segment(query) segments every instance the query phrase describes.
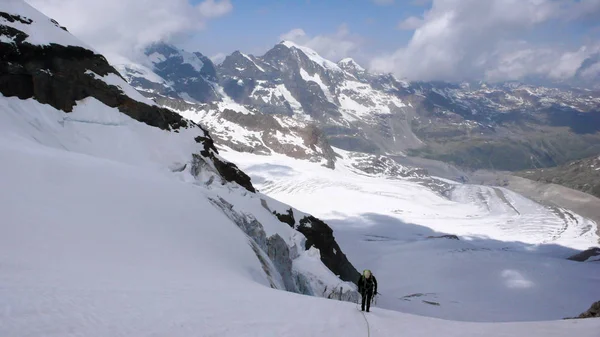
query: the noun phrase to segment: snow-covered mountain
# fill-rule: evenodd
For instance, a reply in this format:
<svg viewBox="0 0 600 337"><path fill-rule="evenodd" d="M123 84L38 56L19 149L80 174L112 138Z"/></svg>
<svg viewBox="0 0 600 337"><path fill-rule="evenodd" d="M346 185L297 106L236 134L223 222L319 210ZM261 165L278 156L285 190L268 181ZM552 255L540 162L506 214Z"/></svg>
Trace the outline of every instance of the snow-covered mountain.
<svg viewBox="0 0 600 337"><path fill-rule="evenodd" d="M147 50L147 64L152 64L159 75L177 80L177 87L149 97L166 97L207 104L207 97L213 97L212 102L232 101L248 109L271 115L289 116L299 121L314 123L322 130L330 144L346 150L389 155L406 153L449 162L468 168L489 168L511 170L551 166L595 154L600 141L600 95L599 91L572 87L554 88L514 83L493 84L475 83L408 82L399 80L390 75L369 73L352 59L344 59L336 63L322 57L312 50L288 41L282 41L260 57L237 52L228 56L217 67L204 58L203 64L213 76L204 76L193 70L183 55L192 55L165 44L157 44ZM138 75L121 66L127 79L141 91L152 92L152 86L143 86L144 78L154 76ZM196 85L201 78L211 83L204 90ZM170 60L172 66L157 65L156 60Z"/></svg>
<svg viewBox="0 0 600 337"><path fill-rule="evenodd" d="M561 209L552 210L501 189L460 185L426 176L425 172L401 166L385 157L333 149L310 124L292 117L263 119L261 113L227 98L220 85L200 74L222 99L204 104L152 92L158 98L154 103L135 91L102 56L21 0L5 0L0 3L0 162L0 210L4 216L0 226L0 336L44 335L121 336L242 336L328 336L338 333L347 336L414 334L429 336L446 330L448 336L563 336L596 337L600 320L511 323L502 324L455 322L385 310L389 308L425 315L472 321L545 320L577 315L589 307L591 297L600 297L597 286L600 275L595 263L568 262L564 257L595 240L590 221ZM345 252L362 268L371 267L380 279L382 296L372 313L363 317L356 309L355 280L358 274ZM257 124L256 149L263 145L270 156L232 150L238 132L245 136L252 129L232 129L247 123ZM230 143L220 144L208 129L180 115L188 113L194 119L226 124L219 137ZM168 88L178 81L147 66L134 68ZM327 217L320 219L270 197L276 195L292 200L294 205ZM442 239L437 230L461 236L459 241ZM293 137L292 151L272 145L288 142ZM273 133L274 142L263 133L271 127L282 133ZM291 159L290 151L305 153ZM484 300L494 306L485 310Z"/></svg>
<svg viewBox="0 0 600 337"><path fill-rule="evenodd" d="M208 102L219 100L221 96L213 89L213 83L217 81L216 69L210 59L198 52L190 53L162 43L150 45L146 50L147 59L145 64L116 64L117 68L126 78L129 82L137 88L141 88L147 92L166 96L179 97L200 102Z"/></svg>

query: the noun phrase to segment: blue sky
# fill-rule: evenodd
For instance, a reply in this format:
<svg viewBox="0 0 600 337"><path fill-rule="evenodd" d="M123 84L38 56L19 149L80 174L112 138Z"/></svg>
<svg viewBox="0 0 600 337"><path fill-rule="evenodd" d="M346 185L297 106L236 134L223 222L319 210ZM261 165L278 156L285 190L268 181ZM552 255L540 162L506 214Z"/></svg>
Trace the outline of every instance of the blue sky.
<svg viewBox="0 0 600 337"><path fill-rule="evenodd" d="M316 0L308 1L302 0L288 1L266 0L232 0L233 9L229 14L209 23L204 31L197 33L196 38L183 44L188 48L195 48L208 55L214 55L218 53L229 53L239 50L249 53L262 53L279 41L280 35L300 27L310 36L335 32L341 24L346 24L351 32L359 35L365 39L365 48L376 50L390 50L392 46L406 45L413 32L396 29L402 18L422 14L425 9L423 5L416 5L409 1L400 1L383 6L367 0ZM201 2L196 0L191 3Z"/></svg>
<svg viewBox="0 0 600 337"><path fill-rule="evenodd" d="M492 81L517 80L531 77L562 81L572 78L585 60L600 55L600 0L286 0L25 0L57 20L76 35L103 53L110 59L139 61L147 44L158 41L167 41L189 51L198 51L216 60L236 50L260 56L283 38L313 49L325 57L335 61L345 57L353 57L364 67L373 71L386 72L411 80L483 80ZM600 79L600 65L587 69L585 76Z"/></svg>

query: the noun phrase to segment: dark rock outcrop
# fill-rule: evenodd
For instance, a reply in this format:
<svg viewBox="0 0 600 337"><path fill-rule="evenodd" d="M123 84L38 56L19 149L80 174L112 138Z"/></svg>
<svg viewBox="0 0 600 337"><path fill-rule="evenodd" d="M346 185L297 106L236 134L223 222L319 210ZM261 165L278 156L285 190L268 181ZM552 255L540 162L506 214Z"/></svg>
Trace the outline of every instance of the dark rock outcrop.
<svg viewBox="0 0 600 337"><path fill-rule="evenodd" d="M0 18L6 19L9 22L19 22L23 24L31 24L33 21L31 19L18 15L14 15L4 12L0 12Z"/></svg>
<svg viewBox="0 0 600 337"><path fill-rule="evenodd" d="M202 156L212 161L219 174L227 181L237 183L251 192L256 192L249 177L232 163L226 162L217 156L218 152L208 132L192 122L185 119L173 111L137 101L128 96L119 88L96 78L94 74L101 76L112 74L120 77L119 73L111 66L103 56L82 47L53 44L45 45L34 45L26 42L28 34L9 26L0 24L0 34L13 39L11 43L0 42L0 93L7 97L17 97L21 99L33 98L43 104L48 104L62 111L71 112L78 101L92 97L106 105L115 108L134 119L154 127L175 132L181 128L197 127L205 135L196 137L195 141L203 145ZM29 19L3 13L2 18L6 20L17 20L27 23Z"/></svg>
<svg viewBox="0 0 600 337"><path fill-rule="evenodd" d="M361 275L349 261L335 240L332 229L323 221L313 216L307 216L299 220L299 225L296 229L302 233L307 238L305 248L308 249L313 246L319 249L321 257L321 261L334 273L339 276L342 280L356 283Z"/></svg>
<svg viewBox="0 0 600 337"><path fill-rule="evenodd" d="M251 178L241 170L233 163L224 161L217 156L218 152L217 148L214 146L214 142L210 136L208 131L204 130L206 137L199 136L195 138L195 141L203 144L204 148L201 152L202 156L210 158L214 164L215 168L218 172L226 181L235 182L249 191L254 193L256 191L251 182Z"/></svg>
<svg viewBox="0 0 600 337"><path fill-rule="evenodd" d="M273 213L279 220L280 221L287 224L292 227L294 227L296 222L294 218L294 217L292 209L288 209L287 212L287 214L282 214L278 213L275 211L273 211Z"/></svg>
<svg viewBox="0 0 600 337"><path fill-rule="evenodd" d="M124 94L118 87L107 84L101 80L95 78L89 71L101 76L112 74L120 76L116 70L110 66L104 57L81 47L52 44L45 46L32 45L24 41L28 35L11 27L0 25L0 34L14 37L15 43L0 43L0 91L4 96L25 99L32 98L44 104L48 104L57 109L67 112L71 112L77 101L90 97L95 98L109 107L117 108L122 112L139 121L164 130L173 130L189 126L188 122L179 115L169 110L148 105L137 101Z"/></svg>
<svg viewBox="0 0 600 337"><path fill-rule="evenodd" d="M567 259L569 260L581 262L585 262L592 257L596 256L600 256L600 248L596 247L593 247L586 250L572 256Z"/></svg>
<svg viewBox="0 0 600 337"><path fill-rule="evenodd" d="M595 318L600 318L600 301L593 303L591 307L586 311L576 317L571 317L566 319L574 319Z"/></svg>
<svg viewBox="0 0 600 337"><path fill-rule="evenodd" d="M353 265L349 261L335 240L332 229L323 221L313 216L306 216L297 223L294 215L294 211L291 208L286 211L286 214L281 214L275 211L272 212L280 221L287 224L301 233L306 237L305 248L307 250L314 246L320 251L321 260L332 272L340 277L343 281L357 282L360 275Z"/></svg>
<svg viewBox="0 0 600 337"><path fill-rule="evenodd" d="M439 236L428 236L427 239L440 239L440 238L444 239L459 240L459 237L456 235L441 235Z"/></svg>
<svg viewBox="0 0 600 337"><path fill-rule="evenodd" d="M251 178L237 167L235 164L221 160L213 155L211 155L211 158L214 163L215 167L221 176L226 180L230 182L235 182L249 191L254 193L256 191L251 182Z"/></svg>

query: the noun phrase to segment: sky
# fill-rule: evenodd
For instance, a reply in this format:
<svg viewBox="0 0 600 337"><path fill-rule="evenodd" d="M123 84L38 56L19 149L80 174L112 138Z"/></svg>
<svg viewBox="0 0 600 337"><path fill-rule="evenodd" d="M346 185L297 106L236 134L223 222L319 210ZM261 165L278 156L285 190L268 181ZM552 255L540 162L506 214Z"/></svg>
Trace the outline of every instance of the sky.
<svg viewBox="0 0 600 337"><path fill-rule="evenodd" d="M537 78L553 80L567 80L576 76L593 80L600 78L600 62L581 67L600 55L600 0L220 0L26 0L32 5L58 21L83 40L108 56L123 56L134 60L148 43L163 40L189 51L198 51L218 62L235 50L260 56L283 39L310 47L333 62L350 56L363 66L373 71L389 73L412 80L443 80L452 81L475 80L498 81Z"/></svg>

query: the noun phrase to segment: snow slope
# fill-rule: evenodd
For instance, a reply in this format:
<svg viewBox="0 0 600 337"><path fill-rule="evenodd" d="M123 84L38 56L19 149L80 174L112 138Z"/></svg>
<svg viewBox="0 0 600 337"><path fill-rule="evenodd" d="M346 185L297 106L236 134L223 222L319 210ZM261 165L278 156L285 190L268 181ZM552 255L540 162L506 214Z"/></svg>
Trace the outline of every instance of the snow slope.
<svg viewBox="0 0 600 337"><path fill-rule="evenodd" d="M47 45L54 43L66 46L73 46L82 47L89 50L96 51L88 46L64 29L55 21L45 16L22 0L2 0L1 10L10 14L17 14L21 16L21 20L14 20L11 22L7 20L1 20L2 24L15 28L27 34L28 36L25 41L34 45Z"/></svg>
<svg viewBox="0 0 600 337"><path fill-rule="evenodd" d="M172 172L164 166L184 159L187 150L174 134L148 127L90 99L80 102L71 114L65 114L31 100L1 97L0 167L0 191L0 209L4 219L0 227L0 296L3 308L0 312L0 336L157 336L327 336L338 333L348 336L364 336L368 329L354 304L311 297L271 289L269 281L246 236L217 208L209 202L209 197L225 197L243 212L252 210L270 235L274 230L287 237L293 236L292 229L267 220L270 214L256 205L260 202L234 185L223 186L199 184L184 172ZM456 336L523 334L529 336L593 336L600 324L598 320L517 324L480 324L443 321L376 309L368 318L370 331L375 336L413 335L428 336L442 329L457 332ZM295 266L320 277L329 270L317 268L312 250L295 261ZM280 207L276 201L266 198L272 207Z"/></svg>
<svg viewBox="0 0 600 337"><path fill-rule="evenodd" d="M330 224L340 245L359 270L370 268L378 278L382 295L377 306L409 313L462 321L529 321L555 319L575 316L600 296L600 270L596 264L575 263L565 259L577 250L596 245L595 223L566 210L545 207L505 189L473 185L455 185L448 199L422 185L415 179L390 179L384 175L370 176L353 169L347 152L338 151L344 158L338 160L335 170L327 170L313 164L277 155L268 158L233 152L224 153L225 157L236 162L249 174L260 191L303 210L309 210ZM429 238L446 234L460 235L460 240Z"/></svg>
<svg viewBox="0 0 600 337"><path fill-rule="evenodd" d="M194 136L206 136L200 128L183 126L174 131L162 130L137 121L91 97L76 102L72 112L66 113L31 99L8 98L0 95L0 211L3 215L0 227L0 336L300 336L342 334L346 336L363 336L369 331L374 335L433 335L444 329L457 336L498 336L526 334L530 336L594 336L600 326L600 320L531 323L489 324L451 322L376 309L365 321L357 311L355 304L284 292L285 280L256 240L262 230L266 239L279 234L289 250L294 280L305 279L311 293L324 296L333 291L351 292L353 286L343 283L322 264L315 249L304 251L304 237L272 216L271 209L282 212L287 206L273 199L222 179L209 160L191 156L205 149ZM0 9L33 17L38 12L16 1L0 2ZM256 227L241 228L240 219L247 220ZM132 89L124 84L119 87L126 96ZM33 30L32 34L53 34Z"/></svg>
<svg viewBox="0 0 600 337"><path fill-rule="evenodd" d="M270 289L261 267L242 232L206 200L204 188L183 181L154 168L126 163L100 156L42 144L33 137L14 129L13 133L2 132L0 147L1 169L0 190L11 193L0 193L0 205L4 220L0 229L0 293L3 309L0 313L0 336L157 336L327 336L338 333L347 336L366 336L365 323L353 304L299 295ZM497 336L526 334L530 336L594 336L600 324L598 320L517 324L468 324L431 319L379 310L368 317L372 336L394 336L401 330L405 336L430 336L442 329L456 332L455 336ZM90 129L118 129L115 125L84 123ZM41 123L49 109L43 107L36 112ZM7 109L3 104L2 115L6 127ZM21 102L1 98L14 106ZM97 140L92 133L88 140Z"/></svg>
<svg viewBox="0 0 600 337"><path fill-rule="evenodd" d="M0 298L6 299L0 319L0 336L18 336L25 332L46 334L57 327L91 323L76 320L88 304L94 315L103 315L99 308L84 302L101 300L109 294L122 300L142 294L142 301L167 294L201 293L202 289L221 292L231 289L252 288L252 284L284 289L281 278L267 258L259 259L252 241L210 200L225 200L234 206L234 211L251 216L262 224L267 238L278 233L291 248L291 258L301 259L293 268L294 273L304 275L313 293L327 297L332 290L352 291L353 287L341 281L323 265L314 250L304 251L304 236L275 218L262 204L279 211L286 206L259 194L250 193L235 184L213 185L214 174L208 171L195 178L186 167L198 145L190 135L196 130L186 129L173 133L146 126L92 98L81 101L69 115L31 100L0 97L0 157L3 163L0 182L1 191L0 208L5 218L0 228ZM106 317L92 323L109 328L121 318ZM45 323L49 318L54 324Z"/></svg>
<svg viewBox="0 0 600 337"><path fill-rule="evenodd" d="M293 42L285 40L281 42L282 45L293 50L297 50L303 53L312 61L319 65L328 70L337 71L341 71L340 67L335 63L322 57L315 51L307 47L299 45Z"/></svg>

